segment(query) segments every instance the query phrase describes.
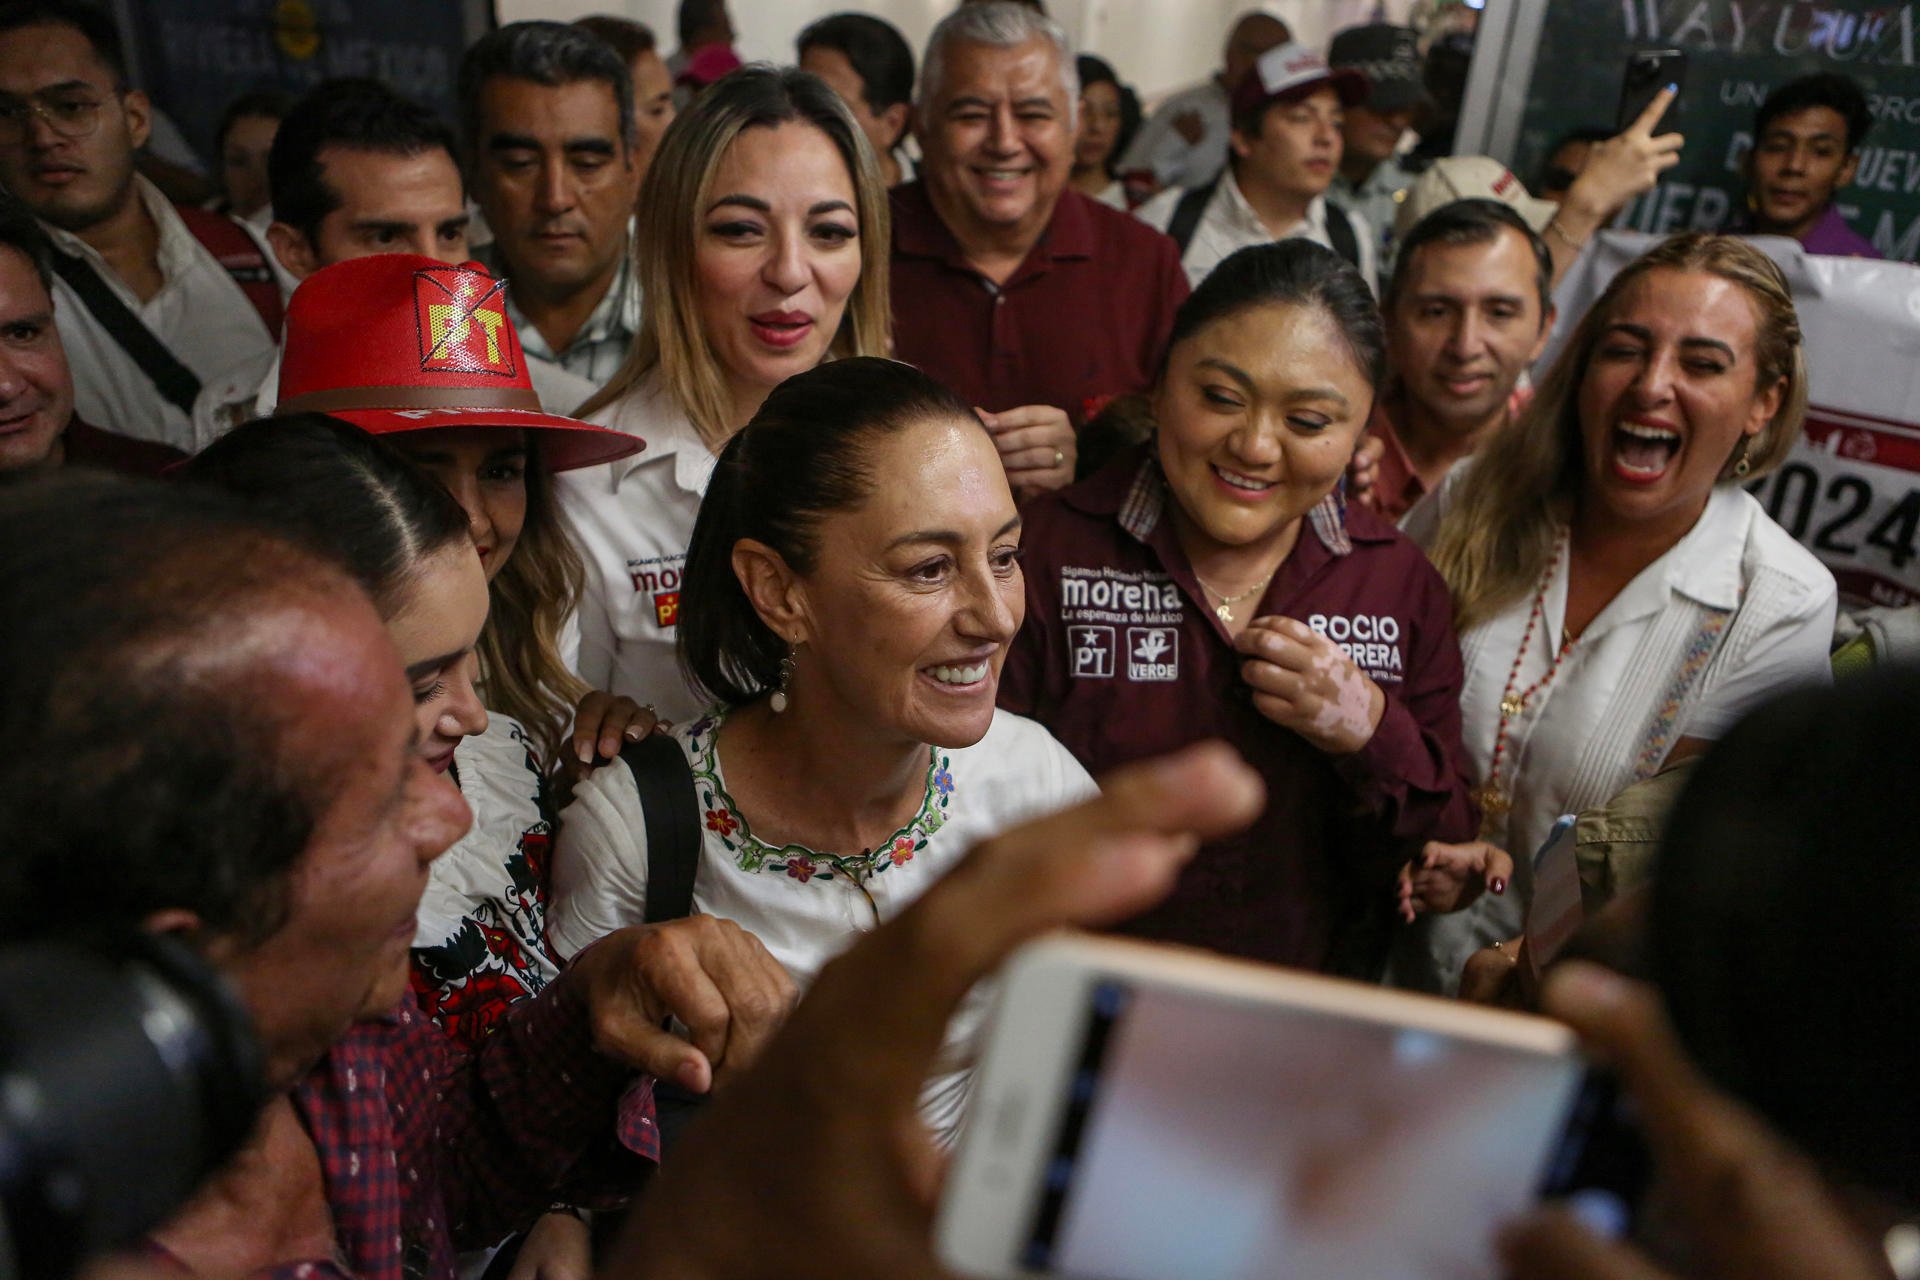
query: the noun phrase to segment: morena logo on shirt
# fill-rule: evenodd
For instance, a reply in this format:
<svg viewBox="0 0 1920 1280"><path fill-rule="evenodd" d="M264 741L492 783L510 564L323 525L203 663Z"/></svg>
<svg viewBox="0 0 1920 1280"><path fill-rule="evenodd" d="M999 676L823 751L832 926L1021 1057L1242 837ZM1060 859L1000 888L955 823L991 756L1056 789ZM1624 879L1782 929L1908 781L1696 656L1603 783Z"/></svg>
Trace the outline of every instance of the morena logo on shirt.
<svg viewBox="0 0 1920 1280"><path fill-rule="evenodd" d="M1115 580L1121 576L1117 570L1098 576L1082 576L1085 572L1063 571L1061 586L1061 606L1066 609L1087 608L1131 611L1146 610L1173 611L1182 608L1178 589L1169 578L1163 581ZM1141 575L1126 575L1138 579Z"/></svg>
<svg viewBox="0 0 1920 1280"><path fill-rule="evenodd" d="M649 597L656 627L664 629L676 626L679 618L685 555L671 555L640 560L629 559L626 566L635 595Z"/></svg>
<svg viewBox="0 0 1920 1280"><path fill-rule="evenodd" d="M1178 627L1186 613L1181 593L1168 574L1154 571L1130 571L1106 567L1062 566L1060 581L1060 620L1067 625L1069 675L1076 679L1113 679L1120 675L1135 682L1169 682L1179 679Z"/></svg>

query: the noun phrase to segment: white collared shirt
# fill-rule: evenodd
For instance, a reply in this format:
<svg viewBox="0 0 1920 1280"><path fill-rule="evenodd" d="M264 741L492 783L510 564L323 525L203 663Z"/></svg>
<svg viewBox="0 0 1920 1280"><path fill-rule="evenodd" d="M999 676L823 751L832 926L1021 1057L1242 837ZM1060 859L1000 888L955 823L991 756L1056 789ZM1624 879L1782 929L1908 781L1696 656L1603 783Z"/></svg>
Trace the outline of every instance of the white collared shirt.
<svg viewBox="0 0 1920 1280"><path fill-rule="evenodd" d="M1327 203L1324 195L1313 198L1304 218L1282 235L1275 236L1248 203L1229 165L1220 175L1220 179L1206 205L1182 257L1182 264L1195 288L1223 259L1242 248L1298 237L1305 238L1329 248L1334 247L1327 229ZM1352 225L1360 260L1358 270L1377 294L1377 235L1362 215L1350 212L1346 216ZM1162 232L1167 231L1180 200L1187 194L1184 190L1163 191L1136 211L1136 216Z"/></svg>
<svg viewBox="0 0 1920 1280"><path fill-rule="evenodd" d="M1838 593L1831 573L1772 520L1754 498L1734 484L1718 486L1693 530L1621 589L1580 636L1553 677L1510 721L1498 778L1513 807L1486 835L1516 860L1515 884L1502 896L1484 895L1467 911L1423 920L1395 962L1394 980L1451 993L1467 956L1480 947L1520 936L1531 883L1531 862L1558 817L1598 806L1657 769L1680 738L1717 740L1758 703L1794 685L1831 681L1829 656ZM1510 674L1516 693L1541 681L1562 641L1568 588L1567 558L1562 555L1546 585L1541 616L1517 672L1513 671L1537 591L1530 591L1463 635L1462 739L1474 779L1486 782ZM1403 527L1426 546L1470 462L1456 467L1439 489L1409 513Z"/></svg>
<svg viewBox="0 0 1920 1280"><path fill-rule="evenodd" d="M1019 824L1092 798L1098 788L1076 758L1038 722L997 709L983 738L970 746L931 750L922 807L865 876L801 846L763 844L750 830L754 797L729 795L718 738L720 721L709 714L681 724L675 735L686 754L702 819L693 897L694 910L731 920L757 937L804 991L824 964L873 927L895 917L978 844ZM631 770L617 759L583 780L562 817L549 911L549 936L557 954L568 958L615 929L644 922L648 892L647 818ZM922 1115L940 1136L950 1137L960 1118L987 992L978 987L949 1024L945 1047L922 1096Z"/></svg>
<svg viewBox="0 0 1920 1280"><path fill-rule="evenodd" d="M556 354L536 327L530 323L517 305L511 279L506 294L506 310L519 335L531 370L544 366L573 376L586 390L570 404L560 406L546 405L551 412L568 413L606 384L625 362L640 322L644 295L631 263L632 219L615 275L604 294L563 353ZM497 277L506 275L496 241L473 251L475 257Z"/></svg>
<svg viewBox="0 0 1920 1280"><path fill-rule="evenodd" d="M556 499L576 534L585 564L585 582L578 618L578 650L573 656L574 669L593 689L608 690L653 706L663 719L680 723L698 714L704 703L680 673L675 651L682 573L694 523L716 460L685 413L657 381L651 378L586 420L642 437L646 449L632 457L562 473L556 477Z"/></svg>
<svg viewBox="0 0 1920 1280"><path fill-rule="evenodd" d="M277 342L232 276L194 236L166 198L145 178L135 177L136 191L159 231L157 264L164 283L152 298L142 303L94 248L69 232L41 223L59 250L83 258L170 352L206 386L220 381L231 371L247 367L261 369ZM73 377L76 415L90 424L136 439L157 441L191 452L196 437L189 415L165 399L136 362L92 315L67 283L56 274L53 281L56 323Z"/></svg>

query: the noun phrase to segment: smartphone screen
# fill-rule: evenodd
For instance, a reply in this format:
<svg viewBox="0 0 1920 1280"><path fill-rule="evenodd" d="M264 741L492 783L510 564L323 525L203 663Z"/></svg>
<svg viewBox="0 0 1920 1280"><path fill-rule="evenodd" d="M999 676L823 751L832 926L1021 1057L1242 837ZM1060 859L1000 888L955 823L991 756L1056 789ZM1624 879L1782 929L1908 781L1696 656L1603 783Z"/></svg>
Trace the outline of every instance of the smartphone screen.
<svg viewBox="0 0 1920 1280"><path fill-rule="evenodd" d="M1616 130L1623 131L1634 123L1659 92L1669 84L1675 84L1683 92L1688 58L1683 50L1675 48L1637 50L1629 53L1616 118ZM1654 137L1672 131L1677 127L1681 98L1677 95L1651 131Z"/></svg>
<svg viewBox="0 0 1920 1280"><path fill-rule="evenodd" d="M1284 1275L1297 1280L1365 1276L1372 1280L1494 1273L1492 1227L1532 1204L1554 1160L1580 1088L1584 1068L1573 1058L1308 1010L1259 1005L1186 990L1104 979L1094 984L1078 1053L1019 1261L1029 1270L1105 1280L1220 1280Z"/></svg>

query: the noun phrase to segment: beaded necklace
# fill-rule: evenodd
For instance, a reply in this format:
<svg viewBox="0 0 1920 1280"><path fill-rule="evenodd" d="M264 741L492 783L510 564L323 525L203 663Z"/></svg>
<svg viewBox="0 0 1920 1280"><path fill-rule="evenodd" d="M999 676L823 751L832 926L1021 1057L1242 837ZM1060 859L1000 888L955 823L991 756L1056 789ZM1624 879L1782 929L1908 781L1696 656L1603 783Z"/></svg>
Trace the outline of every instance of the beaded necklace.
<svg viewBox="0 0 1920 1280"><path fill-rule="evenodd" d="M1512 810L1511 790L1501 786L1500 777L1512 721L1523 712L1530 699L1553 680L1577 640L1570 627L1564 631L1562 642L1543 675L1524 690L1515 691L1520 671L1536 628L1541 624L1548 587L1568 548L1568 534L1562 529L1553 557L1542 577L1534 598L1526 627L1499 702L1499 721L1489 761L1487 780L1473 795L1482 810L1481 839L1488 839L1496 821Z"/></svg>

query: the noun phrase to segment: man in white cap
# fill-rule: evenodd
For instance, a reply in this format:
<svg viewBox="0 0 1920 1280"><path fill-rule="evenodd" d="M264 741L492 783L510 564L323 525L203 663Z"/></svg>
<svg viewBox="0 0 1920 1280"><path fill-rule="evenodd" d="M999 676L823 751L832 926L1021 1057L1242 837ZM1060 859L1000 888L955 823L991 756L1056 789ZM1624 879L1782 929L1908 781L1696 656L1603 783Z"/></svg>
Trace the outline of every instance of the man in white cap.
<svg viewBox="0 0 1920 1280"><path fill-rule="evenodd" d="M1375 234L1364 218L1330 205L1325 195L1341 163L1344 109L1365 99L1366 79L1355 71L1335 71L1306 46L1290 43L1271 49L1259 58L1234 95L1229 164L1216 182L1184 191L1166 191L1139 209L1138 217L1174 238L1190 281L1196 285L1222 260L1240 248L1295 237L1306 237L1341 254L1374 286L1377 279Z"/></svg>

